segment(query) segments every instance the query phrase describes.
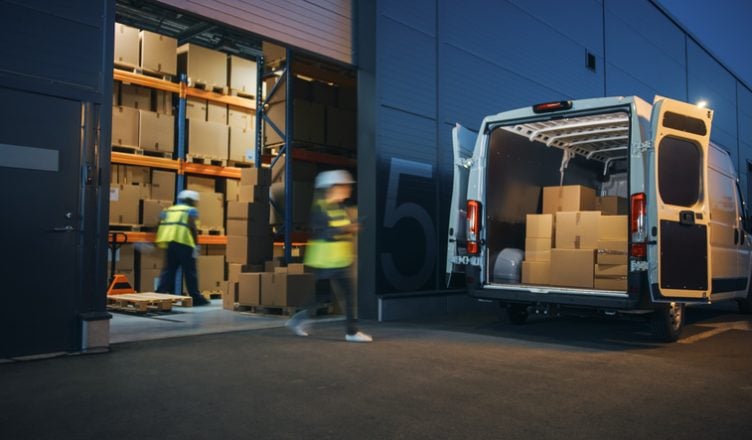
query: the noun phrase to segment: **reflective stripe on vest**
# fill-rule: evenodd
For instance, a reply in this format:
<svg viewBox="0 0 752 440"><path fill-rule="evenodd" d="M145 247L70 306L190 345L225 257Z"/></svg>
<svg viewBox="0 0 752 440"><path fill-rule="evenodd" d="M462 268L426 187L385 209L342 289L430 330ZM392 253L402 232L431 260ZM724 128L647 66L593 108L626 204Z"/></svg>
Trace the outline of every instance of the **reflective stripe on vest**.
<svg viewBox="0 0 752 440"><path fill-rule="evenodd" d="M174 242L186 245L192 247L196 245L189 223L189 211L193 208L183 205L174 205L164 211L164 216L159 225L155 242L161 247L166 247L169 242Z"/></svg>
<svg viewBox="0 0 752 440"><path fill-rule="evenodd" d="M350 266L353 261L352 233L336 235L335 239L331 241L320 239L314 239L309 241L306 247L304 263L309 266L320 269L329 269L344 268ZM333 228L338 228L345 227L351 224L350 218L345 210L338 207L329 207L324 203L320 203L320 209L328 216L328 227Z"/></svg>

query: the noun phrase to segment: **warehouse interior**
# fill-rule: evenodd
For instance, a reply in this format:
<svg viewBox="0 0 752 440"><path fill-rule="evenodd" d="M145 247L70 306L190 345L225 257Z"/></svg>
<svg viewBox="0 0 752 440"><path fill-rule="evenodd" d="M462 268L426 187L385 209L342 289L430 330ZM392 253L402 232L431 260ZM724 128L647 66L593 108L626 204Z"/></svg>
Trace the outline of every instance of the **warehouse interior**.
<svg viewBox="0 0 752 440"><path fill-rule="evenodd" d="M108 311L112 312L111 341L115 342L274 325L312 298L321 303L321 314L338 315L338 306L329 302L328 287L317 282L301 263L308 235L307 222L314 193L313 182L318 172L341 167L356 175L356 82L353 68L309 53L291 50L260 37L159 4L135 0L116 1L110 187L108 274L111 283L107 298ZM153 293L164 262L164 253L153 245L160 212L174 203L176 194L184 188L200 192L199 255L197 259L199 289L212 305L193 308L189 296L167 297ZM357 200L350 200L351 215L357 217ZM116 285L115 276L130 286Z"/></svg>

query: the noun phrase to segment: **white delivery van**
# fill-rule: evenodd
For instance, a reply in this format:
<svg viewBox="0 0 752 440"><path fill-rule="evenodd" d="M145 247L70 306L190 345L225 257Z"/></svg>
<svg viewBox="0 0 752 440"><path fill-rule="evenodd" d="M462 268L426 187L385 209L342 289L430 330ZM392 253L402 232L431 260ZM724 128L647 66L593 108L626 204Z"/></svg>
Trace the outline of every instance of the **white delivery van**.
<svg viewBox="0 0 752 440"><path fill-rule="evenodd" d="M652 105L637 97L610 97L547 103L487 116L476 133L457 125L453 131L455 171L448 235L447 278L463 272L469 294L478 299L499 301L513 323L523 323L530 313L596 312L611 315L642 317L650 321L656 338L667 341L677 341L684 323L685 305L735 299L744 313L752 308L750 288L752 237L733 162L725 151L709 142L713 110L657 96Z"/></svg>

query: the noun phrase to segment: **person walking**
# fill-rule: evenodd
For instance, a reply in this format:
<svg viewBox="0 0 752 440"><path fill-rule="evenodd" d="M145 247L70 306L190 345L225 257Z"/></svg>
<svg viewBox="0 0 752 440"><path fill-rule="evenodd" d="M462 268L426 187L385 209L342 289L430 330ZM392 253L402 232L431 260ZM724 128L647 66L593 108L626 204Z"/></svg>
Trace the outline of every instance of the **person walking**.
<svg viewBox="0 0 752 440"><path fill-rule="evenodd" d="M352 223L343 203L352 195L352 186L355 182L349 172L342 170L320 172L314 183L316 193L311 214L311 223L312 235L306 247L304 263L313 269L317 280L329 280L331 288L345 311L346 334L345 340L349 342L372 342L372 337L358 330L355 312L353 280L350 275L353 258L353 238L359 227L357 223ZM309 318L316 309L312 303L295 314L286 322L286 326L296 335L307 336L313 320Z"/></svg>
<svg viewBox="0 0 752 440"><path fill-rule="evenodd" d="M198 288L196 261L198 254L197 239L198 233L196 224L199 214L196 207L199 201L199 195L196 191L184 190L178 194L178 203L162 211L155 242L157 246L166 249L166 265L160 275L157 292L162 293L174 293L178 267L182 270L189 295L193 298L193 306L201 306L211 304L211 302L203 297Z"/></svg>

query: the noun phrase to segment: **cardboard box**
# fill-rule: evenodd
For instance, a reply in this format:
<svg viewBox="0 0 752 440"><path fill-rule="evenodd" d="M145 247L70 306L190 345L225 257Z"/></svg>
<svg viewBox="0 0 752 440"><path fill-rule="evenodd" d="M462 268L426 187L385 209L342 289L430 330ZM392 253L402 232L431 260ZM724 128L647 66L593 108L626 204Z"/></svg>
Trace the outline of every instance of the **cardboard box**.
<svg viewBox="0 0 752 440"><path fill-rule="evenodd" d="M139 282L138 287L138 291L143 292L156 292L157 288L158 288L159 278L161 274L161 269L153 269L143 270L143 268L140 272Z"/></svg>
<svg viewBox="0 0 752 440"><path fill-rule="evenodd" d="M262 290L262 298L264 305L271 306L281 306L281 307L306 305L315 301L315 279L314 274L265 273L261 276Z"/></svg>
<svg viewBox="0 0 752 440"><path fill-rule="evenodd" d="M256 151L255 132L251 129L243 129L238 127L230 126L229 143L229 159L234 161L254 163Z"/></svg>
<svg viewBox="0 0 752 440"><path fill-rule="evenodd" d="M522 284L539 284L546 285L550 284L550 279L551 261L522 261Z"/></svg>
<svg viewBox="0 0 752 440"><path fill-rule="evenodd" d="M264 263L264 272L276 272L276 268L281 267L281 257L279 258L275 256L273 259ZM276 251L276 246L275 249Z"/></svg>
<svg viewBox="0 0 752 440"><path fill-rule="evenodd" d="M223 195L218 193L210 192L199 192L200 200L198 205L199 215L199 227L223 229L224 221L224 208Z"/></svg>
<svg viewBox="0 0 752 440"><path fill-rule="evenodd" d="M567 186L543 187L543 214L554 214L561 211L589 211L595 209L595 190L593 189L578 185L571 185Z"/></svg>
<svg viewBox="0 0 752 440"><path fill-rule="evenodd" d="M174 117L167 115L149 111L139 110L139 141L138 146L144 149L153 150L170 153L174 151L175 130L175 122Z"/></svg>
<svg viewBox="0 0 752 440"><path fill-rule="evenodd" d="M193 44L185 44L177 48L178 72L187 74L189 85L194 86L198 84L205 86L206 89L219 88L225 88L227 85L227 55L221 52L213 50Z"/></svg>
<svg viewBox="0 0 752 440"><path fill-rule="evenodd" d="M116 107L120 105L120 96L121 82L119 81L114 81L113 83L112 96L112 107Z"/></svg>
<svg viewBox="0 0 752 440"><path fill-rule="evenodd" d="M225 280L224 271L225 260L224 256L211 256L201 255L196 258L198 277L199 291L204 292L221 292L224 288L223 284Z"/></svg>
<svg viewBox="0 0 752 440"><path fill-rule="evenodd" d="M262 202L253 203L229 201L227 204L227 218L231 219L248 220L251 227L262 226L269 226L269 215L270 207L268 203Z"/></svg>
<svg viewBox="0 0 752 440"><path fill-rule="evenodd" d="M207 105L207 121L216 123L224 125L228 125L228 109L227 105L213 102L214 101L209 101Z"/></svg>
<svg viewBox="0 0 752 440"><path fill-rule="evenodd" d="M592 249L553 249L551 260L551 285L565 287L593 288L594 282L594 273L595 251Z"/></svg>
<svg viewBox="0 0 752 440"><path fill-rule="evenodd" d="M596 264L594 270L594 276L597 278L624 277L626 277L628 272L628 264L616 264L612 265L602 264Z"/></svg>
<svg viewBox="0 0 752 440"><path fill-rule="evenodd" d="M154 90L154 101L156 113L165 114L163 115L174 116L174 111L173 94L174 93L160 90Z"/></svg>
<svg viewBox="0 0 752 440"><path fill-rule="evenodd" d="M127 107L150 111L152 110L152 89L136 85L127 84L123 83L121 87L121 105Z"/></svg>
<svg viewBox="0 0 752 440"><path fill-rule="evenodd" d="M599 220L598 233L598 239L606 241L627 241L629 232L628 221L628 216L624 215L602 215Z"/></svg>
<svg viewBox="0 0 752 440"><path fill-rule="evenodd" d="M110 203L109 222L112 224L139 224L139 203L142 193L142 185L116 185L110 187Z"/></svg>
<svg viewBox="0 0 752 440"><path fill-rule="evenodd" d="M227 291L222 295L222 301L223 309L233 311L237 302L238 292L238 282L226 282Z"/></svg>
<svg viewBox="0 0 752 440"><path fill-rule="evenodd" d="M208 102L206 100L195 98L190 97L186 99L186 118L193 121L207 121L208 106Z"/></svg>
<svg viewBox="0 0 752 440"><path fill-rule="evenodd" d="M238 197L240 202L249 203L258 203L269 204L269 187L264 186L250 185L240 185L239 190Z"/></svg>
<svg viewBox="0 0 752 440"><path fill-rule="evenodd" d="M112 114L112 145L131 146L138 146L139 114L138 110L128 107L119 106L121 107L113 107Z"/></svg>
<svg viewBox="0 0 752 440"><path fill-rule="evenodd" d="M295 140L320 144L325 144L326 114L325 104L318 103L296 98L293 102L293 136ZM276 103L272 102L267 111L267 115L277 126L280 130L285 131L285 110L284 101ZM284 141L268 124L265 131L266 137L266 145L272 145L281 143Z"/></svg>
<svg viewBox="0 0 752 440"><path fill-rule="evenodd" d="M245 270L246 266L242 264L234 263L227 263L227 272L228 276L227 277L229 282L238 282L240 274L244 272L250 272Z"/></svg>
<svg viewBox="0 0 752 440"><path fill-rule="evenodd" d="M602 196L596 198L596 205L595 210L601 211L603 215L624 215L628 214L628 199L616 196Z"/></svg>
<svg viewBox="0 0 752 440"><path fill-rule="evenodd" d="M556 248L565 249L596 249L598 244L598 230L600 217L600 212L596 211L578 211L574 212L557 212L555 218L555 240Z"/></svg>
<svg viewBox="0 0 752 440"><path fill-rule="evenodd" d="M271 182L271 173L269 168L264 167L260 168L256 167L251 167L247 168L241 168L241 175L240 184L245 185L270 186Z"/></svg>
<svg viewBox="0 0 752 440"><path fill-rule="evenodd" d="M273 242L271 234L267 235L245 236L227 235L227 261L231 263L248 264L263 264L272 257L272 250Z"/></svg>
<svg viewBox="0 0 752 440"><path fill-rule="evenodd" d="M261 273L239 273L238 290L238 302L240 305L249 306L261 305Z"/></svg>
<svg viewBox="0 0 752 440"><path fill-rule="evenodd" d="M352 110L346 110L330 106L326 106L326 139L325 143L329 145L353 149L356 145L357 141L356 128L356 113Z"/></svg>
<svg viewBox="0 0 752 440"><path fill-rule="evenodd" d="M116 268L116 272L119 273L122 271L133 271L135 267L135 254L133 245L125 244L115 251ZM112 249L108 247L107 251L108 271L109 271L112 258Z"/></svg>
<svg viewBox="0 0 752 440"><path fill-rule="evenodd" d="M526 238L552 238L554 235L554 216L551 214L528 214L526 217Z"/></svg>
<svg viewBox="0 0 752 440"><path fill-rule="evenodd" d="M624 265L628 264L628 241L620 241L598 240L597 264Z"/></svg>
<svg viewBox="0 0 752 440"><path fill-rule="evenodd" d="M115 64L131 67L138 67L139 63L139 30L116 22L115 27L115 37L114 60Z"/></svg>
<svg viewBox="0 0 752 440"><path fill-rule="evenodd" d="M229 136L228 126L224 124L219 124L206 121L188 120L188 153L195 155L219 159L227 159L228 154Z"/></svg>
<svg viewBox="0 0 752 440"><path fill-rule="evenodd" d="M314 187L312 182L293 181L293 193L292 197L293 207L293 223L300 225L308 224L310 220L310 212L313 200L314 192ZM285 193L285 184L281 182L274 182L270 189L270 197L277 205L282 212L272 211L271 224L280 224L284 221Z"/></svg>
<svg viewBox="0 0 752 440"><path fill-rule="evenodd" d="M525 261L550 261L551 257L552 241L552 237L544 238L533 238L525 238Z"/></svg>
<svg viewBox="0 0 752 440"><path fill-rule="evenodd" d="M321 81L311 81L311 99L313 102L331 106L335 106L337 103L337 88Z"/></svg>
<svg viewBox="0 0 752 440"><path fill-rule="evenodd" d="M228 126L244 130L254 130L256 117L247 109L230 105L228 109Z"/></svg>
<svg viewBox="0 0 752 440"><path fill-rule="evenodd" d="M216 188L216 182L215 178L211 177L202 177L191 175L186 176L186 189L193 190L199 192L214 192Z"/></svg>
<svg viewBox="0 0 752 440"><path fill-rule="evenodd" d="M144 167L128 165L121 165L113 164L111 168L111 183L122 185L147 185L151 183L150 170L148 167Z"/></svg>
<svg viewBox="0 0 752 440"><path fill-rule="evenodd" d="M159 270L166 267L166 252L162 249L156 247L150 252L139 252L139 258L140 262L139 266L141 270Z"/></svg>
<svg viewBox="0 0 752 440"><path fill-rule="evenodd" d="M175 201L176 176L176 172L153 169L151 172L151 193L150 198L156 200Z"/></svg>
<svg viewBox="0 0 752 440"><path fill-rule="evenodd" d="M160 221L160 216L163 210L172 206L172 201L156 200L150 200L141 200L140 219L140 224L151 227L155 227L159 225Z"/></svg>
<svg viewBox="0 0 752 440"><path fill-rule="evenodd" d="M627 277L622 277L618 278L595 278L594 283L595 289L606 290L626 291L628 287Z"/></svg>
<svg viewBox="0 0 752 440"><path fill-rule="evenodd" d="M256 62L233 55L229 56L229 88L248 95L256 96L257 92L257 79L258 75Z"/></svg>
<svg viewBox="0 0 752 440"><path fill-rule="evenodd" d="M152 72L172 76L176 76L177 72L177 39L147 31L142 30L140 33L140 65L142 69Z"/></svg>

